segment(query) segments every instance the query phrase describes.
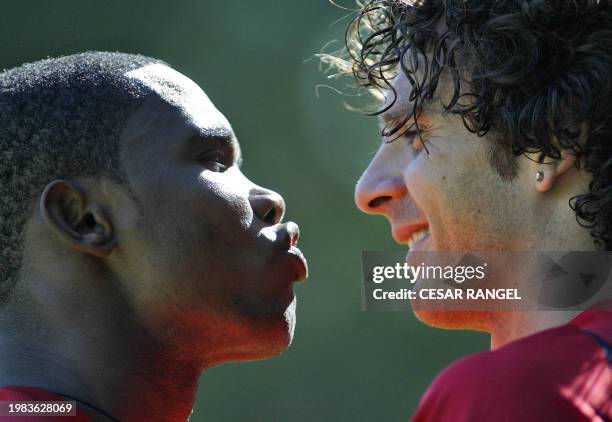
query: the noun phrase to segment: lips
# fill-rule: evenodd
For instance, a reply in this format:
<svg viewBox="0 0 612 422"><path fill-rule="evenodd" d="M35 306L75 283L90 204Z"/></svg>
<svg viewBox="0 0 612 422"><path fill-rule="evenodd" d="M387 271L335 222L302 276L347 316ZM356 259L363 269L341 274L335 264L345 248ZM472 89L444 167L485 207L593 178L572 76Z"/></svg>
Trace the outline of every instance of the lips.
<svg viewBox="0 0 612 422"><path fill-rule="evenodd" d="M300 249L296 246L298 242L300 235L299 227L294 222L288 222L281 225L278 238L286 252L296 273L296 281L304 281L308 276L308 266L307 261Z"/></svg>
<svg viewBox="0 0 612 422"><path fill-rule="evenodd" d="M294 268L296 272L296 281L303 281L307 279L308 275L308 267L306 259L300 249L295 246L291 246L291 248L287 251L290 256L291 261Z"/></svg>
<svg viewBox="0 0 612 422"><path fill-rule="evenodd" d="M429 223L426 221L422 221L414 223L403 225L396 228L395 226L393 229L393 236L395 240L399 243L405 244L409 242L413 242L417 240L416 237L422 236L422 231L429 228Z"/></svg>
<svg viewBox="0 0 612 422"><path fill-rule="evenodd" d="M407 242L409 249L415 249L415 247L420 240L425 238L430 235L428 226L425 228L421 229L413 233Z"/></svg>

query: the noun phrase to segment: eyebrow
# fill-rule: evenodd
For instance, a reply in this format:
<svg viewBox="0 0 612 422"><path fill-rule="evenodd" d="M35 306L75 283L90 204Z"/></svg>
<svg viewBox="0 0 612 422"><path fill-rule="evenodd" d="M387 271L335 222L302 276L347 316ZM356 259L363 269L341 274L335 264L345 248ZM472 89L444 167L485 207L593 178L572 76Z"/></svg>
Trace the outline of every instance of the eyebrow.
<svg viewBox="0 0 612 422"><path fill-rule="evenodd" d="M207 128L199 130L195 130L188 139L189 144L196 145L211 143L219 145L223 145L227 147L231 147L233 149L237 149L237 142L234 134L232 131L225 128Z"/></svg>
<svg viewBox="0 0 612 422"><path fill-rule="evenodd" d="M204 142L215 141L221 143L226 143L226 144L234 142L234 134L229 130L222 128L207 128L207 129L193 133L193 135L189 137L189 141L200 142Z"/></svg>

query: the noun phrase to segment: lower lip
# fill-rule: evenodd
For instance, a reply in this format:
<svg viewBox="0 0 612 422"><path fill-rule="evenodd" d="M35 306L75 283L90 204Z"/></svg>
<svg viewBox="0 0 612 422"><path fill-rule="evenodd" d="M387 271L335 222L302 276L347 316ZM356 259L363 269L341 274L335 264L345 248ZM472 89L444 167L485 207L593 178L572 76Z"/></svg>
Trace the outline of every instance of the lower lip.
<svg viewBox="0 0 612 422"><path fill-rule="evenodd" d="M297 247L293 246L286 252L290 255L291 262L296 272L296 281L303 281L307 279L308 275L308 267L306 259L301 251Z"/></svg>

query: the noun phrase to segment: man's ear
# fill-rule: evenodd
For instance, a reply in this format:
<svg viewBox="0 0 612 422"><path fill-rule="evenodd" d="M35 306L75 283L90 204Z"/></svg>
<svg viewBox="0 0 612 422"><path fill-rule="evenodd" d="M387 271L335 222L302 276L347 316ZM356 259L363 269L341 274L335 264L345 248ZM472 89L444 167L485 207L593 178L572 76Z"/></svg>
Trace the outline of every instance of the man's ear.
<svg viewBox="0 0 612 422"><path fill-rule="evenodd" d="M99 257L106 257L111 253L114 247L114 238L110 222L96 204L88 204L84 194L75 184L62 180L56 180L46 186L40 198L40 211L45 221L54 233L60 237L62 241L73 249Z"/></svg>
<svg viewBox="0 0 612 422"><path fill-rule="evenodd" d="M564 174L570 169L576 165L577 156L571 150L561 150L561 159L552 159L548 157L544 157L540 154L538 154L537 164L535 166L536 169L534 174L535 180L535 187L540 192L546 192L552 188L560 176Z"/></svg>

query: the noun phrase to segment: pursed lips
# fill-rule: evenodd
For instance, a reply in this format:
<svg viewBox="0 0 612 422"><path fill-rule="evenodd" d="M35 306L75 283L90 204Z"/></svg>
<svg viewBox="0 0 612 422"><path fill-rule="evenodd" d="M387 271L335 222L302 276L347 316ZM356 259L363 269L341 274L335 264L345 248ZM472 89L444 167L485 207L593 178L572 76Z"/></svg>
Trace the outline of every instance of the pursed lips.
<svg viewBox="0 0 612 422"><path fill-rule="evenodd" d="M292 281L304 281L308 276L308 265L305 256L297 246L300 235L300 230L296 223L290 221L285 223L268 226L261 230L260 234L266 238L282 251L283 259L289 260L295 277Z"/></svg>
<svg viewBox="0 0 612 422"><path fill-rule="evenodd" d="M303 281L307 279L308 275L308 266L306 258L297 245L300 235L299 227L294 222L288 222L281 225L280 236L280 241L290 257L294 269L296 273L296 281Z"/></svg>
<svg viewBox="0 0 612 422"><path fill-rule="evenodd" d="M291 246L291 248L287 251L291 256L293 265L296 272L296 281L305 281L308 277L308 265L305 257L299 248L295 246Z"/></svg>

